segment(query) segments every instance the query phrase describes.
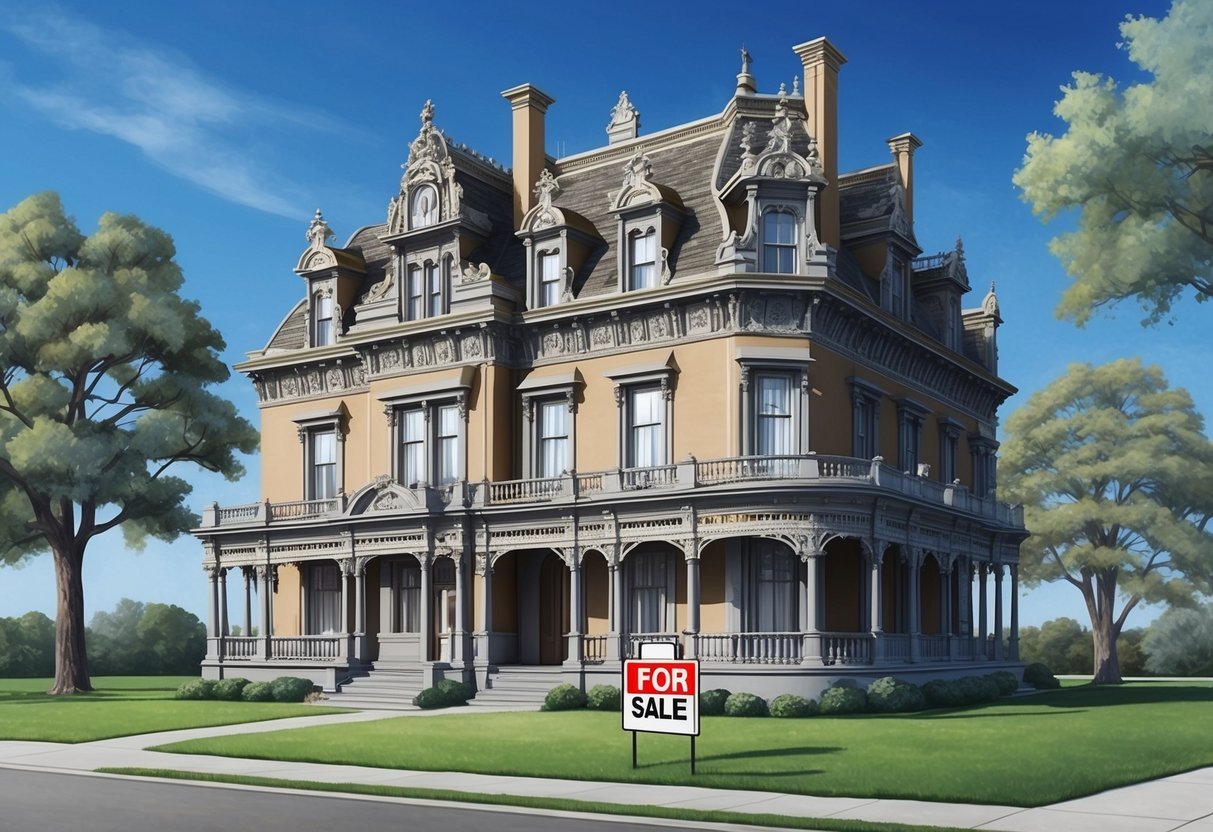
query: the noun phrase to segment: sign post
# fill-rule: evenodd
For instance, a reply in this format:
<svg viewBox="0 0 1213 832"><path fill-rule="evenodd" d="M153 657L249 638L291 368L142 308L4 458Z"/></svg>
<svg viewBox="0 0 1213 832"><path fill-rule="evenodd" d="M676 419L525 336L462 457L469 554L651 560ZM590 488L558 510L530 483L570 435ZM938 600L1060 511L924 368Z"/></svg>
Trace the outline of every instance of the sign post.
<svg viewBox="0 0 1213 832"><path fill-rule="evenodd" d="M656 650L644 650L648 645L640 644L640 658L625 660L623 668L623 711L622 724L623 730L632 732L632 767L637 768L637 732L689 735L691 742L691 773L695 774L695 739L700 732L698 699L699 681L699 660L678 660L673 657L672 645L659 645L665 655L660 658L651 656Z"/></svg>

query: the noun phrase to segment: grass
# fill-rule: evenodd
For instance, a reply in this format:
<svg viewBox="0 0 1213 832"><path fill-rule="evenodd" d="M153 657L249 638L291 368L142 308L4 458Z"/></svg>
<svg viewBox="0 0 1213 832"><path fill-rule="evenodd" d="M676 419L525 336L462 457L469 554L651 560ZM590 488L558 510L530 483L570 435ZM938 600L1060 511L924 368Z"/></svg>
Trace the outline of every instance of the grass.
<svg viewBox="0 0 1213 832"><path fill-rule="evenodd" d="M764 790L786 793L1038 806L1213 764L1213 686L1177 683L1136 683L1122 686L1070 688L968 709L942 710L906 715L812 718L806 720L703 718L696 776L689 774L689 741L683 737L640 735L638 770L630 769L630 737L621 731L618 714L588 712L463 714L422 719L412 717L191 741L162 746L155 750L267 759L414 769Z"/></svg>
<svg viewBox="0 0 1213 832"><path fill-rule="evenodd" d="M100 772L124 775L302 790L412 799L450 801L487 805L508 805L534 809L670 819L698 823L724 823L767 826L778 828L817 830L824 832L962 832L956 828L897 824L828 818L800 818L774 814L695 810L649 805L630 805L555 798L533 797L418 788L329 783L236 775L221 775L172 770L133 768L101 768Z"/></svg>
<svg viewBox="0 0 1213 832"><path fill-rule="evenodd" d="M189 701L173 700L173 693L188 677L153 676L149 677L100 677L92 679L96 689L93 693L71 696L48 696L45 692L52 684L51 679L0 679L0 740L20 740L75 743L153 732L234 724L296 716L341 712L337 709L324 709L302 704Z"/></svg>

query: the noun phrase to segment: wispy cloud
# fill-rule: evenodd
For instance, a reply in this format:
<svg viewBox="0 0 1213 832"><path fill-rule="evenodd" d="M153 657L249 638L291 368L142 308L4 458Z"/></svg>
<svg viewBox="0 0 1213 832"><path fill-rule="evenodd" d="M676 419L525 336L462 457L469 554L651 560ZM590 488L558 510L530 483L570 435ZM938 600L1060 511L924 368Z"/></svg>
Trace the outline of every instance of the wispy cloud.
<svg viewBox="0 0 1213 832"><path fill-rule="evenodd" d="M328 128L328 119L321 113L288 106L224 84L206 75L181 53L144 44L123 33L107 30L54 10L15 12L11 10L0 19L0 31L9 33L30 50L51 59L58 77L37 79L21 77L34 71L28 66L6 72L9 92L62 126L110 136L135 146L160 167L232 202L295 219L305 214L301 192L252 148L256 137L276 128Z"/></svg>

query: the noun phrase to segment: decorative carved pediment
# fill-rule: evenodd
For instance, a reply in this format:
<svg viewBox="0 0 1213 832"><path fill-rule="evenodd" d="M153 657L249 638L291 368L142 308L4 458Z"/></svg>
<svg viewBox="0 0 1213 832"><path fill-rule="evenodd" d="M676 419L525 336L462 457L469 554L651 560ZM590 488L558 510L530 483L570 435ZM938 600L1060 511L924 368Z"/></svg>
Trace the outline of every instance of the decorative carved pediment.
<svg viewBox="0 0 1213 832"><path fill-rule="evenodd" d="M333 239L335 235L318 208L305 234L309 245L302 254L296 267L296 272L306 272L326 268L331 268L337 265L337 256L333 249L329 247L328 240Z"/></svg>
<svg viewBox="0 0 1213 832"><path fill-rule="evenodd" d="M611 196L611 210L616 212L635 206L663 202L675 202L676 196L671 190L656 183L652 180L653 170L651 160L639 149L623 167L623 188Z"/></svg>
<svg viewBox="0 0 1213 832"><path fill-rule="evenodd" d="M564 212L553 204L553 199L562 191L556 178L545 168L541 173L534 189L538 201L534 207L529 210L522 220L521 231L535 232L566 224L566 218Z"/></svg>
<svg viewBox="0 0 1213 832"><path fill-rule="evenodd" d="M743 126L740 146L742 150L740 175L744 176L758 176L783 179L824 181L824 171L815 139L807 135L808 149L803 155L793 149L797 132L806 132L801 124L803 115L798 108L790 107L787 93L781 85L781 96L773 118L765 147L758 151L756 143L757 122L748 122Z"/></svg>
<svg viewBox="0 0 1213 832"><path fill-rule="evenodd" d="M380 475L367 485L357 491L350 497L348 514L352 516L377 513L425 510L426 506L424 493L405 488L388 475Z"/></svg>

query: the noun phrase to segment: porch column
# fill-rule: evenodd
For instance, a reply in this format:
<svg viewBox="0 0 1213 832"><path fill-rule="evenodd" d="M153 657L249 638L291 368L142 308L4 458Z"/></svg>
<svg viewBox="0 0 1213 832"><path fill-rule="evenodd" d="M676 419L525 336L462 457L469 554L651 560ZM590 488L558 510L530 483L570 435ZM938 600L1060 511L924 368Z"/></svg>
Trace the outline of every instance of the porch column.
<svg viewBox="0 0 1213 832"><path fill-rule="evenodd" d="M921 658L921 551L912 551L910 557L910 585L908 610L909 614L908 628L910 636L910 662L918 662Z"/></svg>
<svg viewBox="0 0 1213 832"><path fill-rule="evenodd" d="M811 664L822 664L821 628L822 618L821 587L822 583L820 573L824 559L824 551L816 548L806 554L806 569L805 602L807 610L803 649L803 662Z"/></svg>
<svg viewBox="0 0 1213 832"><path fill-rule="evenodd" d="M475 572L481 579L480 592L476 595L477 611L477 629L475 635L474 663L477 688L483 691L487 686L488 668L491 662L492 606L492 580L491 551L476 555Z"/></svg>
<svg viewBox="0 0 1213 832"><path fill-rule="evenodd" d="M567 643L567 661L580 666L583 656L582 633L582 594L580 560L579 552L574 549L569 567L569 610L570 620L569 635Z"/></svg>
<svg viewBox="0 0 1213 832"><path fill-rule="evenodd" d="M950 563L947 569L941 572L939 579L941 625L940 630L941 634L948 636L953 635L952 617L953 609L952 593L954 564Z"/></svg>
<svg viewBox="0 0 1213 832"><path fill-rule="evenodd" d="M607 660L619 660L623 651L621 647L621 639L623 634L622 615L622 575L623 565L621 561L617 561L607 564L610 575L610 631L608 635L607 650Z"/></svg>
<svg viewBox="0 0 1213 832"><path fill-rule="evenodd" d="M878 637L883 633L884 624L883 617L883 581L882 577L883 563L883 558L878 555L873 558L871 564L869 582L870 586L869 591L870 606L869 611L869 620L871 633Z"/></svg>
<svg viewBox="0 0 1213 832"><path fill-rule="evenodd" d="M218 567L207 566L203 567L208 577L208 612L207 631L208 647L206 659L219 661L222 657L221 644L219 637L218 590Z"/></svg>
<svg viewBox="0 0 1213 832"><path fill-rule="evenodd" d="M430 601L432 590L431 565L430 557L428 553L418 557L421 574L420 605L419 615L420 619L419 660L424 662L429 660L429 652L432 639L432 624L430 610Z"/></svg>
<svg viewBox="0 0 1213 832"><path fill-rule="evenodd" d="M366 584L365 577L367 562L365 558L357 558L355 562L354 577L355 581L354 646L354 657L360 662L364 662L367 656L366 643Z"/></svg>
<svg viewBox="0 0 1213 832"><path fill-rule="evenodd" d="M1018 604L1018 565L1012 563L1009 567L1011 579L1011 595L1010 600L1011 604L1010 619L1009 650L1008 660L1019 661Z"/></svg>
<svg viewBox="0 0 1213 832"><path fill-rule="evenodd" d="M353 565L351 561L338 562L340 582L341 632L347 636L351 633L350 622L352 610L349 589L349 579L353 570Z"/></svg>
<svg viewBox="0 0 1213 832"><path fill-rule="evenodd" d="M697 657L697 637L700 631L701 614L700 565L698 553L686 557L687 607L687 621L684 633L687 637L684 646L684 658L692 659Z"/></svg>
<svg viewBox="0 0 1213 832"><path fill-rule="evenodd" d="M985 659L989 657L987 650L988 634L988 628L987 579L989 564L983 562L978 565L979 597L979 652L980 658Z"/></svg>
<svg viewBox="0 0 1213 832"><path fill-rule="evenodd" d="M972 600L971 596L972 570L970 559L965 556L957 582L957 598L959 617L957 635L964 639L964 645L971 645L972 636ZM965 656L969 649L965 646Z"/></svg>
<svg viewBox="0 0 1213 832"><path fill-rule="evenodd" d="M460 553L458 557L454 558L455 568L455 593L456 599L454 629L452 636L451 659L452 663L462 663L464 656L466 593L468 583L465 576L465 565L466 553Z"/></svg>
<svg viewBox="0 0 1213 832"><path fill-rule="evenodd" d="M243 576L244 588L244 636L248 637L252 636L252 615L251 586L253 579L254 571L252 567L244 566L240 568Z"/></svg>
<svg viewBox="0 0 1213 832"><path fill-rule="evenodd" d="M994 658L1001 661L1004 657L1003 652L1003 569L1002 564L994 564L995 590L994 633Z"/></svg>
<svg viewBox="0 0 1213 832"><path fill-rule="evenodd" d="M261 590L260 601L261 623L259 647L259 658L265 660L271 657L272 605L272 566L256 566L256 572Z"/></svg>
<svg viewBox="0 0 1213 832"><path fill-rule="evenodd" d="M226 581L227 568L220 568L219 573L220 624L220 637L226 637L230 631L229 627L228 604Z"/></svg>

